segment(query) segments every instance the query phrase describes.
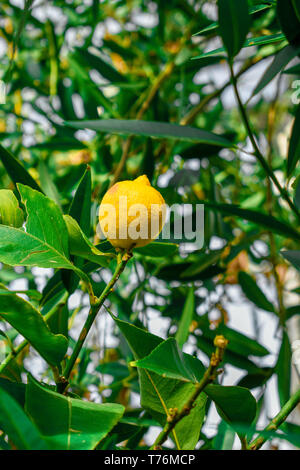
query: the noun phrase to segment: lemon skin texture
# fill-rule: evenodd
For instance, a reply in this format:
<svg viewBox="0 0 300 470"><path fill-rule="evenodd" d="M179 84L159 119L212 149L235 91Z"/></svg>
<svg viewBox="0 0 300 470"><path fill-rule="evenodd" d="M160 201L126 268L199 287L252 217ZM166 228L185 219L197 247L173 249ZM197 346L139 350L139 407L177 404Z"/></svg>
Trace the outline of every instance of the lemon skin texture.
<svg viewBox="0 0 300 470"><path fill-rule="evenodd" d="M119 182L112 186L105 194L101 202L99 210L99 220L101 229L106 237L114 247L128 251L136 247L141 247L146 245L152 241L158 236L162 229L165 221L165 202L162 196L156 189L152 187L146 175L143 175L134 180L128 180ZM109 206L115 210L108 210ZM130 227L134 228L134 233Z"/></svg>

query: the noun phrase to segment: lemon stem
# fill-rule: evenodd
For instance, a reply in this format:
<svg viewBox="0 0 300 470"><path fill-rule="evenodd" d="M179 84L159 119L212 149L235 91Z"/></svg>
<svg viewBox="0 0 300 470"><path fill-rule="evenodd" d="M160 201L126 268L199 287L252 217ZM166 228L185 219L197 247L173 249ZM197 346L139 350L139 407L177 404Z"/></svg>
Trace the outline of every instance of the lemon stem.
<svg viewBox="0 0 300 470"><path fill-rule="evenodd" d="M124 270L128 262L131 258L133 256L131 252L124 252L118 254L117 265L114 273L110 281L106 286L99 298L96 299L94 303L91 304L90 310L88 315L75 346L63 372L62 376L58 385L58 392L63 393L69 383L69 378L74 366L77 359L83 346L85 340L93 324L96 317L104 302L112 290L117 281Z"/></svg>

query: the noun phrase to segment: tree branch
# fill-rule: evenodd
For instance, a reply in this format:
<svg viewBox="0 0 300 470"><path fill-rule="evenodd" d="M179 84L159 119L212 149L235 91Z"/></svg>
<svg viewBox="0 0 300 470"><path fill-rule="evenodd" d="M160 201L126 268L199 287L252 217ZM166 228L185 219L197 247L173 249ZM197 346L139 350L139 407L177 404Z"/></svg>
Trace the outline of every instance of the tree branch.
<svg viewBox="0 0 300 470"><path fill-rule="evenodd" d="M208 384L214 381L218 373L217 369L223 358L224 352L228 342L223 336L220 335L215 337L214 344L217 350L212 355L210 361L210 365L204 374L202 379L199 383L195 384L195 388L191 396L180 411L176 409L169 410L170 414L167 418L167 422L164 428L155 441L151 449L155 450L160 449L162 444L166 441L170 433L179 421L189 414L195 405L195 401Z"/></svg>
<svg viewBox="0 0 300 470"><path fill-rule="evenodd" d="M277 430L280 426L286 419L288 416L295 408L300 402L300 387L291 397L286 403L277 415L273 418L269 424L262 432L263 435L265 432ZM262 435L260 435L249 444L248 449L253 450L257 450L262 447L262 446L269 438Z"/></svg>

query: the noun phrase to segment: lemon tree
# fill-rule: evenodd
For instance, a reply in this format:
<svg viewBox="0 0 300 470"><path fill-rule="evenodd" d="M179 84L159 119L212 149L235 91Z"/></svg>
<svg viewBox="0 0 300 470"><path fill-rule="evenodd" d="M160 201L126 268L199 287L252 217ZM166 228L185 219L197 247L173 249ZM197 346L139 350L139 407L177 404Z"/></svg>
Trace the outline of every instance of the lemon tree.
<svg viewBox="0 0 300 470"><path fill-rule="evenodd" d="M97 450L101 460L108 453L129 458L132 450L147 451L147 455L191 450L195 456L203 450L300 448L299 402L300 188L300 113L299 109L300 0L141 1L55 0L51 2L2 0L0 6L0 347L0 450Z"/></svg>

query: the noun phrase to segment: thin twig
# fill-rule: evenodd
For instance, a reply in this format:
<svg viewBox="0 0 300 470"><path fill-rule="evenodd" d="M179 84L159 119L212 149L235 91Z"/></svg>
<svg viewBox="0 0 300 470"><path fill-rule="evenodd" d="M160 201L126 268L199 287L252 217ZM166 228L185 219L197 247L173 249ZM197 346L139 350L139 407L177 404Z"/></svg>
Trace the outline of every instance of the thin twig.
<svg viewBox="0 0 300 470"><path fill-rule="evenodd" d="M91 328L98 313L104 302L112 290L115 284L118 280L121 274L124 270L128 262L132 256L132 253L127 252L122 255L118 263L115 271L110 281L106 286L99 298L95 302L91 304L90 310L87 318L81 331L78 339L73 350L72 354L69 359L61 377L60 377L58 385L58 391L62 394L68 385L68 380L71 372L82 348L85 340Z"/></svg>
<svg viewBox="0 0 300 470"><path fill-rule="evenodd" d="M296 407L300 402L300 387L291 397L282 408L278 414L273 418L266 428L262 431L260 435L249 444L248 449L253 450L257 450L261 448L264 443L268 440L268 436L263 434L269 431L274 431L278 429L282 423L286 420L289 415Z"/></svg>
<svg viewBox="0 0 300 470"><path fill-rule="evenodd" d="M294 204L291 200L285 188L282 187L279 182L273 171L269 166L267 162L261 152L256 141L253 133L251 127L247 114L242 102L237 86L236 76L234 74L232 65L229 61L229 65L231 76L232 82L234 89L240 112L242 119L251 142L254 149L254 154L257 159L260 163L264 170L266 174L272 181L277 188L280 193L281 197L286 201L299 220L300 220L300 214L298 210Z"/></svg>

